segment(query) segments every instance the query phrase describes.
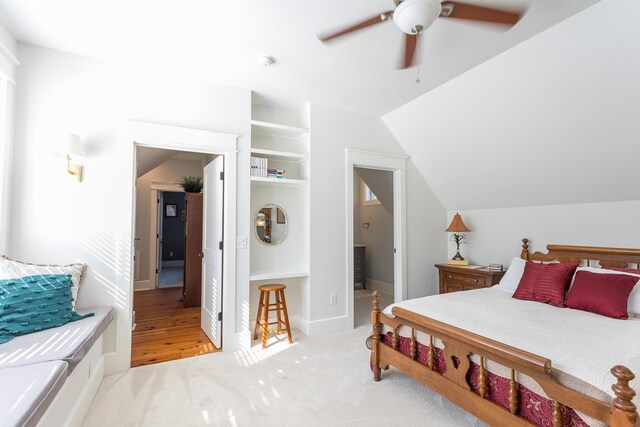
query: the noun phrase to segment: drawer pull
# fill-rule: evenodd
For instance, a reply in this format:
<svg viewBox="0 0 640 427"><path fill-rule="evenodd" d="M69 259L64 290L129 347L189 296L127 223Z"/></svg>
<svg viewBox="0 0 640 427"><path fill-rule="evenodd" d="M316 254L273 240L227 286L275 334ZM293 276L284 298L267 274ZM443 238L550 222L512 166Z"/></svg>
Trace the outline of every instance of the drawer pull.
<svg viewBox="0 0 640 427"><path fill-rule="evenodd" d="M474 282L477 283L478 281L478 279L475 279Z"/></svg>
<svg viewBox="0 0 640 427"><path fill-rule="evenodd" d="M454 277L451 275L449 275L449 279L452 279Z"/></svg>

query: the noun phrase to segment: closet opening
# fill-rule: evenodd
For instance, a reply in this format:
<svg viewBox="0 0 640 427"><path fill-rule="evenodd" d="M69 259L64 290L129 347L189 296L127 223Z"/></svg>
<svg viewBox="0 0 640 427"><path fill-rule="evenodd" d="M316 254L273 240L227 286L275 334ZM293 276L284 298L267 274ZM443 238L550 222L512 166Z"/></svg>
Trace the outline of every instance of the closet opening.
<svg viewBox="0 0 640 427"><path fill-rule="evenodd" d="M223 252L222 237L224 228L223 207L224 186L223 182L224 156L214 154L179 151L150 147L136 146L136 202L133 312L131 366L134 367L221 351L222 309L222 272ZM181 185L186 177L196 181L196 188L187 188Z"/></svg>

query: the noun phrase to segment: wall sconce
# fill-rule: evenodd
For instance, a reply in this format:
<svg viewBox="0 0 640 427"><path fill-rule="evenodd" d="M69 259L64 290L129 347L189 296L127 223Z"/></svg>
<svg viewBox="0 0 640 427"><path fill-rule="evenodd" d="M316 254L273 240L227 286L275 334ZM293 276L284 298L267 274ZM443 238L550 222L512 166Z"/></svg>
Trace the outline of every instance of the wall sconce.
<svg viewBox="0 0 640 427"><path fill-rule="evenodd" d="M82 176L83 166L75 164L71 164L72 157L82 157L85 155L82 144L81 140L77 134L70 134L68 139L67 156L66 154L67 164L67 172L71 175L76 176L78 182L82 182Z"/></svg>

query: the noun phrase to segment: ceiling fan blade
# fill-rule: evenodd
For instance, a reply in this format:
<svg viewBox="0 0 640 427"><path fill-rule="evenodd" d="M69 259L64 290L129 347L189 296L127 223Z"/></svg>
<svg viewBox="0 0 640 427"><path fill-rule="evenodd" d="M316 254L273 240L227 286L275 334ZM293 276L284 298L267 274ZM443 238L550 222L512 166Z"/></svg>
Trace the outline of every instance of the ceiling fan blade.
<svg viewBox="0 0 640 427"><path fill-rule="evenodd" d="M515 25L521 18L521 14L502 10L494 9L452 1L442 2L442 11L440 16L443 17L479 21L511 25Z"/></svg>
<svg viewBox="0 0 640 427"><path fill-rule="evenodd" d="M393 15L393 10L389 11L386 11L373 17L363 21L332 34L317 37L323 42L327 42L337 38L351 33L374 25L379 24L391 19Z"/></svg>
<svg viewBox="0 0 640 427"><path fill-rule="evenodd" d="M413 35L405 34L405 49L403 61L402 65L399 69L404 69L409 68L414 65L416 57L416 51L417 39L419 35Z"/></svg>

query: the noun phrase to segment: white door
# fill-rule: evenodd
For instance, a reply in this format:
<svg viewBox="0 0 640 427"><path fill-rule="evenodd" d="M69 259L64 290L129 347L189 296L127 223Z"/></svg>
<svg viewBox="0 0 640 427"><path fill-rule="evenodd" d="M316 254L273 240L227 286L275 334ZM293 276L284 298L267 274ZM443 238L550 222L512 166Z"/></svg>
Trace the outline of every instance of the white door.
<svg viewBox="0 0 640 427"><path fill-rule="evenodd" d="M157 227L156 232L156 253L155 255L156 259L155 282L155 286L156 288L160 286L159 277L162 267L162 263L163 225L164 211L163 213L164 200L163 195L165 194L161 191L157 191L157 219L156 223Z"/></svg>
<svg viewBox="0 0 640 427"><path fill-rule="evenodd" d="M201 321L201 326L203 330L217 348L221 349L222 317L223 233L223 173L224 167L223 156L219 156L204 168L203 181L203 264L202 269L203 279Z"/></svg>

